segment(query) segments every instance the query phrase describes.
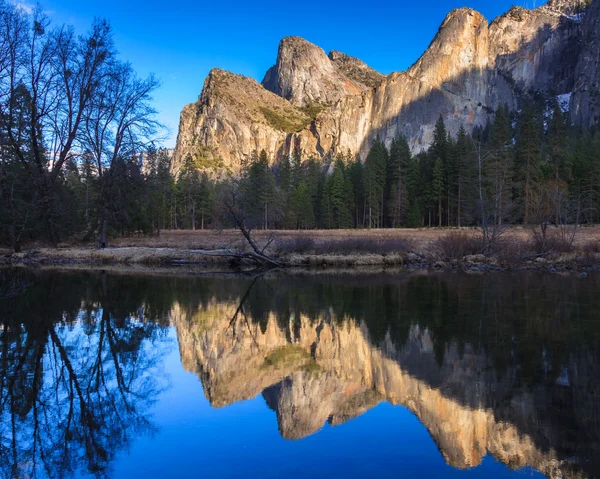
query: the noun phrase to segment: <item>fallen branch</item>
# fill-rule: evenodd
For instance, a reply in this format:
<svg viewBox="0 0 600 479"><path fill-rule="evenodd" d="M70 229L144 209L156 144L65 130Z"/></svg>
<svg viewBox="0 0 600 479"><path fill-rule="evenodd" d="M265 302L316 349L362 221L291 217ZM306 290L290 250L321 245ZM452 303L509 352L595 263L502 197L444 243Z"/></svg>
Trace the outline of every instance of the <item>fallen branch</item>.
<svg viewBox="0 0 600 479"><path fill-rule="evenodd" d="M177 251L181 254L185 254L200 255L210 257L216 257L229 258L240 263L244 262L250 265L259 266L279 267L284 266L280 262L264 255L251 252L238 251L234 251L227 249L219 249L217 250L189 250Z"/></svg>
<svg viewBox="0 0 600 479"><path fill-rule="evenodd" d="M250 231L252 231L245 226L245 218L239 216L228 202L224 203L235 224L242 234L254 252L234 253L242 258L249 258L257 262L274 267L283 267L282 263L265 255L264 252L268 246L272 243L273 238L270 238L265 247L261 250L254 241L251 236Z"/></svg>

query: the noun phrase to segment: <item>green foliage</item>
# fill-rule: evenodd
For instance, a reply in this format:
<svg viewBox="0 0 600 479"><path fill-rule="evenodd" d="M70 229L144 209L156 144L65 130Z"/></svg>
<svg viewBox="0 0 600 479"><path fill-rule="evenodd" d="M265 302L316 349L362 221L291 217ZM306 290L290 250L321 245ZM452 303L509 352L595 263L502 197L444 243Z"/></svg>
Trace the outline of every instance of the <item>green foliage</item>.
<svg viewBox="0 0 600 479"><path fill-rule="evenodd" d="M292 224L294 228L305 229L309 229L315 227L315 217L313 207L313 203L311 198L309 189L303 180L292 192L290 197L291 217L294 219Z"/></svg>
<svg viewBox="0 0 600 479"><path fill-rule="evenodd" d="M323 109L325 107L319 103L312 102L307 105L303 107L299 108L312 120L310 121L314 121L318 115Z"/></svg>
<svg viewBox="0 0 600 479"><path fill-rule="evenodd" d="M323 195L324 214L323 221L326 228L343 229L352 227L352 202L350 186L346 181L345 177L347 173L343 162L339 159L335 164L334 171L326 180Z"/></svg>
<svg viewBox="0 0 600 479"><path fill-rule="evenodd" d="M242 205L248 222L250 227L259 227L263 229L268 229L272 221L276 221L280 217L280 213L277 202L278 195L276 182L274 174L269 164L269 160L265 151L263 149L258 156L254 156L242 180L240 187Z"/></svg>
<svg viewBox="0 0 600 479"><path fill-rule="evenodd" d="M520 218L525 224L529 224L533 208L533 198L535 186L540 178L540 162L541 158L540 141L539 133L540 129L534 108L531 104L527 104L524 109L520 119L516 148L515 195L521 213Z"/></svg>
<svg viewBox="0 0 600 479"><path fill-rule="evenodd" d="M365 190L366 202L368 210L368 227L379 227L383 226L383 210L388 158L388 151L383 143L377 137L373 143L365 161Z"/></svg>
<svg viewBox="0 0 600 479"><path fill-rule="evenodd" d="M397 135L392 141L386 171L387 176L386 181L386 202L385 200L387 225L393 227L400 225L404 221L408 205L408 200L406 183L411 159L410 149L405 137L402 135Z"/></svg>
<svg viewBox="0 0 600 479"><path fill-rule="evenodd" d="M261 105L260 110L268 124L275 129L281 131L288 133L293 133L301 131L302 129L312 121L309 117L279 110L269 108Z"/></svg>

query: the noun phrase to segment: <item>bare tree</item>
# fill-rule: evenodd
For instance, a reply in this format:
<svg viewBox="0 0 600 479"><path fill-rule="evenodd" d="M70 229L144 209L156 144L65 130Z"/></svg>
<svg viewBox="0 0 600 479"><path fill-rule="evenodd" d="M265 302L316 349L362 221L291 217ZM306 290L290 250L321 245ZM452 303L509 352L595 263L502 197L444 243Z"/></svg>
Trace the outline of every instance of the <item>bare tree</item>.
<svg viewBox="0 0 600 479"><path fill-rule="evenodd" d="M579 227L579 222L581 214L581 202L578 197L574 197L569 194L568 187L564 182L552 179L538 185L533 189L531 197L531 215L530 234L539 253L550 253L557 249L570 250L574 243ZM558 230L554 235L550 229L553 222Z"/></svg>
<svg viewBox="0 0 600 479"><path fill-rule="evenodd" d="M100 184L99 205L100 216L99 221L100 229L99 242L102 247L107 246L109 223L110 219L115 213L113 198L113 189L116 178L117 167L120 162L136 161L140 154L148 149L152 139L162 127L154 118L156 112L151 106L152 95L159 85L158 79L151 75L144 80L137 77L130 64L115 61L110 66L109 72L98 87L96 94L83 113L83 130L80 141L82 150L93 159Z"/></svg>
<svg viewBox="0 0 600 479"><path fill-rule="evenodd" d="M484 251L489 251L502 235L506 229L502 222L500 213L502 208L502 194L504 190L504 184L506 180L507 170L496 179L496 184L490 201L488 201L488 195L485 191L485 186L484 169L486 162L498 153L494 150L484 151L481 142L477 141L473 141L473 145L477 164L477 183L479 214L480 224L482 231Z"/></svg>
<svg viewBox="0 0 600 479"><path fill-rule="evenodd" d="M32 181L36 191L36 201L44 218L49 238L54 244L60 239L57 225L56 184L66 162L79 152L78 136L87 110L110 73L110 66L115 56L110 27L106 21L96 20L86 36L77 36L71 27L51 28L49 19L38 6L30 15L13 6L2 2L0 20L0 125L6 133L8 144ZM18 101L20 90L22 101Z"/></svg>

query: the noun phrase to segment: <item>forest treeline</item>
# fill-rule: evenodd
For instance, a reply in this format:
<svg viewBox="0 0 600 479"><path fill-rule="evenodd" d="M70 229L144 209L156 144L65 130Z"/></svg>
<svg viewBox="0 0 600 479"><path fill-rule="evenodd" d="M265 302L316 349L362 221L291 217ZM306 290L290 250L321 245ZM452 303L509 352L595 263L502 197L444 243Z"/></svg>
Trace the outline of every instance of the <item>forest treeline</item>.
<svg viewBox="0 0 600 479"><path fill-rule="evenodd" d="M380 139L375 139L364 161L348 154L321 159L303 158L298 154L285 156L276 162L263 151L255 154L244 167L240 177L216 181L196 166L198 161L187 156L177 180L166 173L168 160L166 152L155 152L149 164L153 172L170 183L160 186L162 205L153 211L161 217L154 220L159 228L199 228L223 225L223 203L236 205L253 228L284 229L394 228L399 227L501 225L514 224L569 224L596 223L600 221L600 133L570 127L557 99L538 99L523 105L521 112L510 112L506 106L499 106L492 120L484 128L475 128L471 136L463 127L454 138L448 132L441 116L433 131L433 142L428 151L413 155L405 138L400 135L393 139L388 149Z"/></svg>
<svg viewBox="0 0 600 479"><path fill-rule="evenodd" d="M432 147L414 156L404 136L396 136L387 147L383 140L375 138L364 161L351 155L327 155L323 158L303 158L299 153L272 159L264 152L256 152L242 167L241 175L225 175L207 167L207 158L187 156L177 176L172 175L170 151L154 147L160 143L161 125L156 121L151 96L160 84L154 77L140 78L129 64L119 58L109 23L97 19L85 35L77 35L71 26L53 26L39 6L31 12L5 2L0 5L0 241L19 251L22 243L43 239L55 244L68 237L107 244L109 236L137 233L153 234L165 229L193 229L231 227L233 211L248 227L270 229L361 228L527 224L600 223L600 133L570 126L557 100L536 95L516 113L501 105L486 126L476 128L470 135L463 127L455 137L449 134L441 117L434 128Z"/></svg>

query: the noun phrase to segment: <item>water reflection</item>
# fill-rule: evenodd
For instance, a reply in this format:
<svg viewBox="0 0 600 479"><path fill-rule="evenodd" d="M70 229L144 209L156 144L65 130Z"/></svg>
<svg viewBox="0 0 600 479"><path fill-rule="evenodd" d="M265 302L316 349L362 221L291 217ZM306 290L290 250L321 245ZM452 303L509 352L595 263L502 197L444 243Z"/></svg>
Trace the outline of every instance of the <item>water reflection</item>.
<svg viewBox="0 0 600 479"><path fill-rule="evenodd" d="M138 435L152 431L153 426L146 416L146 412L163 386L154 376L160 360L155 344L161 340L167 324L148 320L146 305L128 294L129 288L109 287L106 274L88 281L73 275L35 278L21 272L5 274L3 284L10 283L19 287L6 288L5 298L0 304L0 411L1 415L0 474L4 477L65 477L80 469L86 469L92 473L106 472L116 452ZM21 290L26 292L21 296L14 293Z"/></svg>
<svg viewBox="0 0 600 479"><path fill-rule="evenodd" d="M339 426L384 401L408 407L427 429L447 462L458 469L477 466L488 452L511 468L530 466L551 477L597 475L600 470L600 300L598 279L532 275L430 275L274 276L250 279L128 276L102 273L62 274L20 272L26 290L0 302L0 317L5 318L0 341L2 364L2 462L5 475L31 475L27 469L44 469L47 475L60 477L83 466L90 471L108 470L112 456L137 435L153 429L146 412L164 385L160 380L160 350L169 324L176 329L182 365L200 378L206 397L215 408L263 395L267 405L275 411L279 430L285 439L299 439L315 433L326 423Z"/></svg>

